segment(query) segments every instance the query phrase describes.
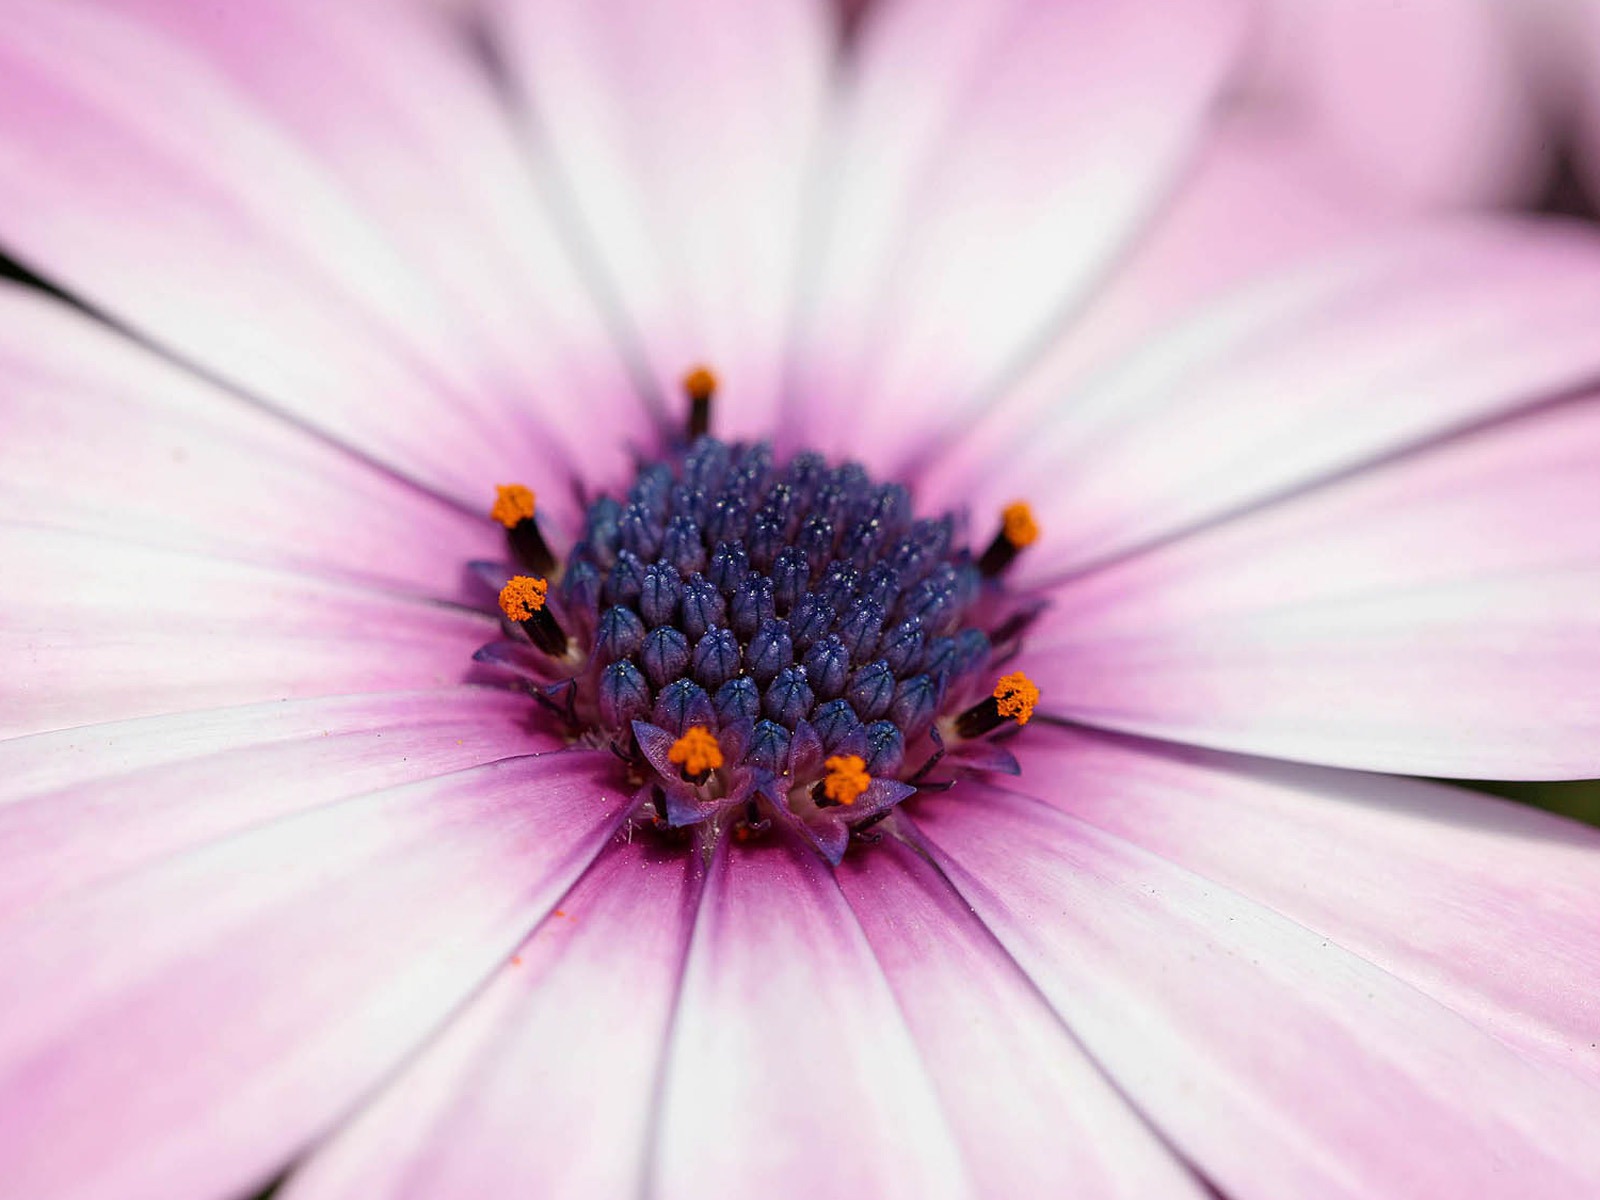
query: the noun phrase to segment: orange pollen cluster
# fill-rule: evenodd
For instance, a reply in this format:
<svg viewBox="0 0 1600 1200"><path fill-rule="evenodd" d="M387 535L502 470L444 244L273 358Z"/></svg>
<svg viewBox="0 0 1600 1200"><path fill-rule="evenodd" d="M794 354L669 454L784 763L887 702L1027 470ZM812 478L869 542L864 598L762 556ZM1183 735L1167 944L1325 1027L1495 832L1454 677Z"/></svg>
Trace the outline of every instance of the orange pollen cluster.
<svg viewBox="0 0 1600 1200"><path fill-rule="evenodd" d="M1041 696L1039 688L1021 671L1003 676L997 683L992 694L997 703L998 712L1002 717L1014 718L1020 727L1028 723Z"/></svg>
<svg viewBox="0 0 1600 1200"><path fill-rule="evenodd" d="M668 761L682 768L686 775L695 776L711 770L720 769L724 764L724 758L717 738L703 726L692 726L668 750Z"/></svg>
<svg viewBox="0 0 1600 1200"><path fill-rule="evenodd" d="M1002 512L1002 528L1005 539L1014 547L1021 548L1028 546L1037 540L1040 531L1028 504L1022 501L1016 501L1006 506Z"/></svg>
<svg viewBox="0 0 1600 1200"><path fill-rule="evenodd" d="M708 368L702 365L688 372L683 379L683 387L689 398L703 400L708 399L715 393L718 381L716 375Z"/></svg>
<svg viewBox="0 0 1600 1200"><path fill-rule="evenodd" d="M827 773L824 782L824 793L828 799L843 805L852 805L871 785L871 776L866 772L864 759L856 754L829 757L825 762Z"/></svg>
<svg viewBox="0 0 1600 1200"><path fill-rule="evenodd" d="M524 520L531 520L536 514L536 497L532 490L521 484L497 485L497 497L491 509L490 517L510 530Z"/></svg>
<svg viewBox="0 0 1600 1200"><path fill-rule="evenodd" d="M544 579L527 576L515 576L499 592L499 604L502 611L509 619L516 621L527 620L545 607L548 585Z"/></svg>

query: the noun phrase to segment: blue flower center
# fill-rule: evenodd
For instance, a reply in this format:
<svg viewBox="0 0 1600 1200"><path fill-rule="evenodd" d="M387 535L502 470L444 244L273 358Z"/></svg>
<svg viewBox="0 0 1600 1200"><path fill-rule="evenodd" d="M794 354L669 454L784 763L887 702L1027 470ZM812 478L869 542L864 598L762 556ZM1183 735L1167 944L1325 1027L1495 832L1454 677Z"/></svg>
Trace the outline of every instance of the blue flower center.
<svg viewBox="0 0 1600 1200"><path fill-rule="evenodd" d="M625 496L601 495L587 509L583 535L559 568L538 534L527 489L502 489L512 547L527 564L560 580L518 576L500 595L510 633L523 636L546 663L538 693L547 714L575 740L610 748L629 767L642 795L641 809L663 826L733 823L742 834L763 830L776 818L796 824L836 860L845 843L921 787L946 786L961 769L1014 769L1014 760L989 740L1027 721L1033 699L995 684L999 668L1034 609L1002 586L1000 576L1017 550L1003 531L981 556L967 549L956 514L918 517L906 486L876 481L858 462L833 463L809 451L779 462L768 443L728 443L700 432L686 447L640 466Z"/></svg>
<svg viewBox="0 0 1600 1200"><path fill-rule="evenodd" d="M561 588L571 607L597 607L592 660L599 725L619 737L641 718L679 736L690 727L753 724L745 760L780 773L799 723L810 722L828 753L858 753L872 776L898 776L909 748L925 736L953 686L988 667L991 639L966 619L984 587L970 555L957 547L953 517L913 519L910 495L901 484L876 484L859 464L830 465L817 454L803 453L780 465L767 444L733 445L703 436L677 461L645 465L624 498L601 497L588 510L584 541L574 549Z"/></svg>

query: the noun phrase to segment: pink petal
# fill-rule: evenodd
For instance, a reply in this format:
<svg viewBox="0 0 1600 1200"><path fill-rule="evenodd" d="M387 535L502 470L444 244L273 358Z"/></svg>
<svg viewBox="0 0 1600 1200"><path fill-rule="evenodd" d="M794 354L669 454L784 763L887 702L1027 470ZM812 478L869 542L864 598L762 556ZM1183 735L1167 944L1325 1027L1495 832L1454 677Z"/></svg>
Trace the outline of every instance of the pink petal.
<svg viewBox="0 0 1600 1200"><path fill-rule="evenodd" d="M1237 120L1217 128L1174 195L1081 312L1063 326L1043 356L997 400L948 433L918 475L918 495L928 507L969 505L974 496L993 497L997 462L1008 462L1017 451L1018 432L1050 425L1078 388L1093 384L1093 374L1140 350L1174 322L1213 304L1254 277L1318 261L1336 247L1354 247L1393 218L1343 176L1330 147L1306 136L1289 148L1250 124Z"/></svg>
<svg viewBox="0 0 1600 1200"><path fill-rule="evenodd" d="M1395 233L1357 253L1346 249L1309 268L1267 280L1193 315L1056 404L1047 421L1013 429L1006 470L981 485L971 498L980 513L1020 494L1061 516L1030 554L1029 571L1035 576L1084 566L1239 511L1413 445L1586 383L1600 374L1600 343L1591 334L1600 316L1600 245L1571 227L1502 221L1461 221Z"/></svg>
<svg viewBox="0 0 1600 1200"><path fill-rule="evenodd" d="M1223 1193L1233 1197L1472 1196L1579 1196L1600 1188L1600 1155L1588 1133L1600 1115L1600 1093L1543 1064L1531 1062L1425 994L1317 933L1240 894L1025 797L971 787L931 801L916 816L936 844L936 861L1117 1085Z"/></svg>
<svg viewBox="0 0 1600 1200"><path fill-rule="evenodd" d="M864 24L818 202L818 243L798 355L794 418L821 447L900 461L913 437L931 435L979 409L1005 372L1106 272L1163 198L1191 151L1240 32L1240 6L1225 0L1125 3L1097 0L1066 4L1024 0L908 0L874 9Z"/></svg>
<svg viewBox="0 0 1600 1200"><path fill-rule="evenodd" d="M571 213L640 337L651 372L675 413L681 406L680 379L702 360L716 369L726 398L714 417L717 430L768 436L790 314L805 184L824 101L832 46L827 7L812 0L679 0L508 0L497 5L512 72L532 110L540 147L558 174Z"/></svg>
<svg viewBox="0 0 1600 1200"><path fill-rule="evenodd" d="M714 862L700 905L666 1071L652 1194L667 1198L864 1196L902 1198L969 1194L963 1168L905 1025L868 945L820 857L783 843L725 848Z"/></svg>
<svg viewBox="0 0 1600 1200"><path fill-rule="evenodd" d="M1278 757L1408 773L1497 778L1589 777L1600 773L1600 702L1592 683L1600 669L1600 527L1593 521L1600 456L1600 396L1591 395L1475 432L1063 585L1027 646L1026 668L1044 690L1049 711L1091 723Z"/></svg>
<svg viewBox="0 0 1600 1200"><path fill-rule="evenodd" d="M16 521L223 557L235 557L331 577L358 578L442 598L464 598L463 562L506 553L498 525L448 505L362 460L162 361L67 307L20 288L0 288L0 415L8 435L0 442L0 516ZM494 493L487 486L483 514Z"/></svg>
<svg viewBox="0 0 1600 1200"><path fill-rule="evenodd" d="M605 356L601 326L541 216L537 193L482 72L443 30L425 32L405 5L330 7L303 0L234 7L142 0L112 6L17 0L0 32L0 178L9 200L0 214L0 237L23 262L163 345L324 433L476 508L491 484L531 470L564 480L571 454L586 464L621 464L616 443L572 437L596 406L627 412L626 385ZM581 376L552 349L575 341L589 373Z"/></svg>
<svg viewBox="0 0 1600 1200"><path fill-rule="evenodd" d="M1600 832L1534 809L1470 792L1414 781L1282 764L1070 731L1032 730L1026 743L1027 778L1043 800L1084 821L1249 897L1345 947L1442 1003L1525 1056L1600 1086L1600 1017L1593 997L1600 968L1600 919L1592 900L1600 891Z"/></svg>
<svg viewBox="0 0 1600 1200"><path fill-rule="evenodd" d="M299 697L429 687L462 681L471 666L471 654L497 627L481 614L243 564L121 544L115 540L0 523L0 557L8 573L0 600L0 660L9 664L10 676L0 696L0 735L7 736L164 713Z"/></svg>
<svg viewBox="0 0 1600 1200"><path fill-rule="evenodd" d="M961 900L923 857L902 843L888 838L879 846L850 853L839 871L840 882L889 980L944 1105L979 1195L1002 1197L1087 1195L1101 1197L1201 1196L1209 1194L1115 1090Z"/></svg>
<svg viewBox="0 0 1600 1200"><path fill-rule="evenodd" d="M1336 142L1352 174L1391 203L1421 207L1454 204L1488 205L1527 198L1537 186L1543 162L1540 144L1540 79L1528 77L1533 64L1523 60L1519 24L1533 10L1581 9L1582 5L1503 4L1490 0L1263 0L1251 57L1242 64L1238 103L1278 129L1286 144L1311 133Z"/></svg>
<svg viewBox="0 0 1600 1200"><path fill-rule="evenodd" d="M20 910L180 850L359 794L559 745L559 740L528 729L528 697L495 690L458 687L445 690L284 702L70 729L0 742L0 922Z"/></svg>
<svg viewBox="0 0 1600 1200"><path fill-rule="evenodd" d="M611 835L626 800L610 786L611 768L599 754L571 753L512 760L337 804L275 823L41 910L0 939L7 988L0 995L0 1149L8 1191L19 1196L160 1198L242 1194L324 1129L430 1033L525 936Z"/></svg>
<svg viewBox="0 0 1600 1200"><path fill-rule="evenodd" d="M654 1094L692 920L696 885L693 855L666 856L644 840L611 846L462 1015L395 1083L293 1176L284 1200L350 1197L620 1196L640 1193L644 1181Z"/></svg>

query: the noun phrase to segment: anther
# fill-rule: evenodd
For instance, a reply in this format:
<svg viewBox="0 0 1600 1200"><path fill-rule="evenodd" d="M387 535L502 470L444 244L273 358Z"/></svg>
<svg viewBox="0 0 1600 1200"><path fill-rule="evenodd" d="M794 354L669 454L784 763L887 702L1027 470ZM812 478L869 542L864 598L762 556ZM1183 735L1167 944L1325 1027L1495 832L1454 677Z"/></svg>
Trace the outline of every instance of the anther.
<svg viewBox="0 0 1600 1200"><path fill-rule="evenodd" d="M546 577L554 571L556 560L544 539L536 520L536 497L533 491L521 484L497 485L497 496L490 513L491 517L505 527L509 545L519 562Z"/></svg>
<svg viewBox="0 0 1600 1200"><path fill-rule="evenodd" d="M865 760L858 755L832 756L825 760L826 776L820 784L822 795L814 798L820 805L852 805L871 786L871 776L867 773Z"/></svg>
<svg viewBox="0 0 1600 1200"><path fill-rule="evenodd" d="M679 766L685 780L698 785L704 783L712 770L719 769L724 765L723 755L716 737L705 727L696 725L689 728L674 743L668 752L668 761Z"/></svg>
<svg viewBox="0 0 1600 1200"><path fill-rule="evenodd" d="M980 737L996 728L1007 720L1014 720L1019 727L1028 723L1040 698L1040 691L1024 673L1016 672L1002 677L997 683L990 697L962 713L956 723L956 732L965 738Z"/></svg>
<svg viewBox="0 0 1600 1200"><path fill-rule="evenodd" d="M500 608L507 618L521 625L535 645L551 655L560 656L567 651L567 638L546 603L548 585L545 579L520 575L511 579L502 589L499 595Z"/></svg>
<svg viewBox="0 0 1600 1200"><path fill-rule="evenodd" d="M1007 568L1021 550L1037 540L1040 531L1026 502L1016 501L1006 506L1001 513L1001 528L978 561L978 570L986 577L995 577Z"/></svg>
<svg viewBox="0 0 1600 1200"><path fill-rule="evenodd" d="M683 379L683 386L690 403L690 410L687 429L688 440L692 441L709 432L711 403L717 387L717 378L711 370L701 364L688 372Z"/></svg>

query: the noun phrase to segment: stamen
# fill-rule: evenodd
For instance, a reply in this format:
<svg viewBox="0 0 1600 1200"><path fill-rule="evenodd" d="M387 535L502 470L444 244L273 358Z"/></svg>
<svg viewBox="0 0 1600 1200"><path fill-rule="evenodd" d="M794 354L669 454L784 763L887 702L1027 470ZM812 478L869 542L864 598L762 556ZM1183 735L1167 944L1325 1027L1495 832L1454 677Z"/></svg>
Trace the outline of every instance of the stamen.
<svg viewBox="0 0 1600 1200"><path fill-rule="evenodd" d="M871 776L867 773L865 760L857 754L829 757L824 764L828 772L823 781L823 791L826 799L840 805L852 805L871 785Z"/></svg>
<svg viewBox="0 0 1600 1200"><path fill-rule="evenodd" d="M1002 512L1002 529L1007 540L1020 549L1031 545L1039 537L1039 529L1028 504L1022 501L1015 501L1004 508Z"/></svg>
<svg viewBox="0 0 1600 1200"><path fill-rule="evenodd" d="M549 586L545 579L519 575L513 578L503 586L499 594L499 604L502 611L510 620L521 622L530 619L535 613L544 609Z"/></svg>
<svg viewBox="0 0 1600 1200"><path fill-rule="evenodd" d="M1028 724L1042 693L1022 671L1003 676L997 683L990 697L962 713L956 723L956 731L961 737L970 739L983 736L1008 720L1015 720L1019 727Z"/></svg>
<svg viewBox="0 0 1600 1200"><path fill-rule="evenodd" d="M710 424L710 408L717 386L717 379L714 373L703 364L688 372L683 381L683 386L690 402L690 412L687 430L690 442L709 432Z"/></svg>
<svg viewBox="0 0 1600 1200"><path fill-rule="evenodd" d="M521 484L497 485L497 497L491 510L490 516L509 530L513 528L521 521L534 518L536 510L536 496L532 490Z"/></svg>
<svg viewBox="0 0 1600 1200"><path fill-rule="evenodd" d="M536 646L554 656L564 655L567 650L567 637L547 605L548 584L545 579L527 576L515 576L503 587L499 595L500 608L507 618L520 624Z"/></svg>
<svg viewBox="0 0 1600 1200"><path fill-rule="evenodd" d="M674 743L668 752L668 761L679 766L685 779L698 784L704 782L712 770L720 769L724 764L724 759L718 739L706 727L697 725L689 728Z"/></svg>
<svg viewBox="0 0 1600 1200"><path fill-rule="evenodd" d="M491 518L502 524L507 530L508 543L520 563L544 575L553 573L556 563L555 557L545 541L536 520L536 495L532 490L521 484L497 485L497 496L490 512Z"/></svg>
<svg viewBox="0 0 1600 1200"><path fill-rule="evenodd" d="M1024 726L1028 723L1041 696L1039 688L1021 671L1006 675L999 680L993 693L1001 717L1014 718L1019 726Z"/></svg>
<svg viewBox="0 0 1600 1200"><path fill-rule="evenodd" d="M1001 528L978 561L978 568L981 574L991 578L1001 573L1013 562L1020 550L1030 545L1038 539L1040 531L1028 504L1022 501L1016 501L1003 508L1001 516Z"/></svg>

